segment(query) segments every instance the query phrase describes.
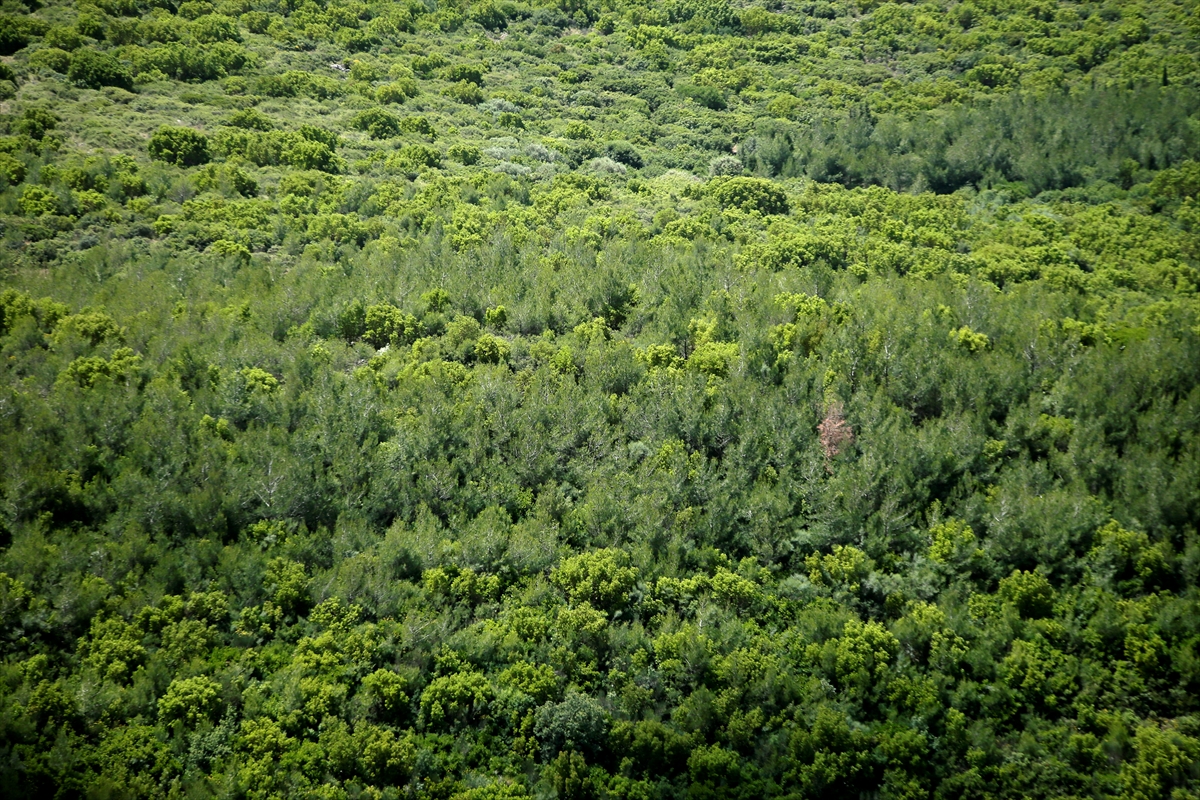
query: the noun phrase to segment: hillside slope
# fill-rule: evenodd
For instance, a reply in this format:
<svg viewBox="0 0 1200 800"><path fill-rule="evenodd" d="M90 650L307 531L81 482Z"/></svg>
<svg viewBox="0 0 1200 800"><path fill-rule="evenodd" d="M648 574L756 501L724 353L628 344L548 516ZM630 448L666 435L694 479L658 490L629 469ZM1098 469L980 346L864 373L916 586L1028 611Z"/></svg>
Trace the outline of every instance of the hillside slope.
<svg viewBox="0 0 1200 800"><path fill-rule="evenodd" d="M4 0L0 25L0 786L6 797L493 798L1110 797L1181 800L1200 791L1200 9L1195 2L937 1L928 3L561 0L554 2L87 0L31 6Z"/></svg>

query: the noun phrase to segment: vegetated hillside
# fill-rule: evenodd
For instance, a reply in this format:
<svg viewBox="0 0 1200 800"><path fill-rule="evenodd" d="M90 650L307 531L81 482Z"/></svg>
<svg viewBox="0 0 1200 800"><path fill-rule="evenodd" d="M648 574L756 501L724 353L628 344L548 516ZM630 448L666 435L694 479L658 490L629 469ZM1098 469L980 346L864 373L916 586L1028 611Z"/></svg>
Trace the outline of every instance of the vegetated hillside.
<svg viewBox="0 0 1200 800"><path fill-rule="evenodd" d="M545 3L84 0L27 7L5 0L0 18L0 277L0 792L9 797L490 798L1110 797L1181 800L1200 792L1200 13L1194 0L1105 3L1034 0L904 3L563 0Z"/></svg>

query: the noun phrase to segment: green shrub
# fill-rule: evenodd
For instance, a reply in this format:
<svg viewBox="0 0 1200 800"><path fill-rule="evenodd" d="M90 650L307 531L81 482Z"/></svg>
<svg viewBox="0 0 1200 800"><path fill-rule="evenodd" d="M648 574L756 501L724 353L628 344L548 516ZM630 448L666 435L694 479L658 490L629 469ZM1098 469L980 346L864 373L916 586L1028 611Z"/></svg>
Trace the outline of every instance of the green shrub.
<svg viewBox="0 0 1200 800"><path fill-rule="evenodd" d="M175 17L162 10L156 9L136 22L131 41L140 41L159 43L171 43L178 42L184 38L188 31L186 23L180 18ZM114 29L114 39L126 37L124 31L116 35L117 28L124 28L123 23Z"/></svg>
<svg viewBox="0 0 1200 800"><path fill-rule="evenodd" d="M334 172L340 171L340 162L329 143L337 144L336 134L306 125L296 132L247 130L225 126L215 133L211 142L211 150L218 157L239 156L259 166L286 164L300 168Z"/></svg>
<svg viewBox="0 0 1200 800"><path fill-rule="evenodd" d="M567 123L563 135L568 139L585 141L595 139L595 132L584 122L576 120L572 120Z"/></svg>
<svg viewBox="0 0 1200 800"><path fill-rule="evenodd" d="M243 170L234 164L224 164L219 166L210 164L197 175L195 180L197 188L203 190L216 190L226 193L236 193L246 197L255 197L258 193L258 183Z"/></svg>
<svg viewBox="0 0 1200 800"><path fill-rule="evenodd" d="M29 66L35 69L49 69L55 72L66 74L71 65L71 56L67 51L53 47L35 50L29 57Z"/></svg>
<svg viewBox="0 0 1200 800"><path fill-rule="evenodd" d="M198 42L205 43L230 42L240 42L241 38L238 28L237 21L230 17L218 14L208 14L200 17L193 21L190 27L191 34Z"/></svg>
<svg viewBox="0 0 1200 800"><path fill-rule="evenodd" d="M361 112L351 119L350 123L353 128L367 133L373 139L381 139L393 137L400 133L400 119L394 115L379 108L372 108Z"/></svg>
<svg viewBox="0 0 1200 800"><path fill-rule="evenodd" d="M426 56L419 56L413 59L411 64L412 71L418 76L425 78L431 77L436 70L446 65L446 59L441 53L432 53Z"/></svg>
<svg viewBox="0 0 1200 800"><path fill-rule="evenodd" d="M22 20L7 15L0 17L0 55L11 55L29 44L30 36L27 27Z"/></svg>
<svg viewBox="0 0 1200 800"><path fill-rule="evenodd" d="M724 110L727 104L722 92L715 87L686 83L676 85L676 89L681 96L692 100L700 105L713 110Z"/></svg>
<svg viewBox="0 0 1200 800"><path fill-rule="evenodd" d="M424 332L421 323L413 315L404 313L398 308L389 304L378 304L369 306L365 309L363 339L378 349L387 346L409 344Z"/></svg>
<svg viewBox="0 0 1200 800"><path fill-rule="evenodd" d="M485 98L483 93L479 86L474 83L466 81L462 81L453 84L442 91L442 94L458 102L470 105L477 105L483 102Z"/></svg>
<svg viewBox="0 0 1200 800"><path fill-rule="evenodd" d="M205 135L191 128L171 126L163 126L151 136L148 146L148 152L153 159L184 167L195 166L209 162L209 140Z"/></svg>
<svg viewBox="0 0 1200 800"><path fill-rule="evenodd" d="M35 217L59 213L61 206L59 197L49 189L35 185L29 185L24 187L19 198L18 204L22 214L26 216Z"/></svg>
<svg viewBox="0 0 1200 800"><path fill-rule="evenodd" d="M507 362L510 356L511 348L505 340L492 334L484 333L476 340L474 347L475 358L481 363L496 364Z"/></svg>
<svg viewBox="0 0 1200 800"><path fill-rule="evenodd" d="M971 353L979 353L989 348L991 343L989 338L986 334L975 331L965 325L949 332L949 337L952 342Z"/></svg>
<svg viewBox="0 0 1200 800"><path fill-rule="evenodd" d="M463 82L471 83L481 87L483 83L483 75L486 70L482 66L473 64L456 64L449 67L443 71L442 77L447 80L454 83Z"/></svg>
<svg viewBox="0 0 1200 800"><path fill-rule="evenodd" d="M244 13L240 17L240 22L251 32L257 34L265 34L272 20L271 16L268 13L260 11L252 11Z"/></svg>
<svg viewBox="0 0 1200 800"><path fill-rule="evenodd" d="M248 108L235 113L225 124L229 126L248 130L267 131L273 130L275 126L266 115L254 108Z"/></svg>
<svg viewBox="0 0 1200 800"><path fill-rule="evenodd" d="M349 61L349 78L354 81L373 82L381 79L383 75L381 69L373 60L360 59L353 59Z"/></svg>
<svg viewBox="0 0 1200 800"><path fill-rule="evenodd" d="M492 0L484 0L484 2L474 4L466 15L468 19L491 31L498 31L506 27L508 20L503 10L496 5Z"/></svg>
<svg viewBox="0 0 1200 800"><path fill-rule="evenodd" d="M282 150L280 158L281 162L299 169L306 169L333 172L338 171L338 160L331 149L325 143L291 135Z"/></svg>
<svg viewBox="0 0 1200 800"><path fill-rule="evenodd" d="M1041 573L1014 570L1010 576L1001 580L999 584L999 595L1007 602L1012 603L1023 617L1035 618L1049 616L1052 610L1055 593L1048 580Z"/></svg>
<svg viewBox="0 0 1200 800"><path fill-rule="evenodd" d="M25 174L25 165L20 161L8 153L0 153L0 179L7 185L15 185L20 183L24 180Z"/></svg>
<svg viewBox="0 0 1200 800"><path fill-rule="evenodd" d="M397 154L406 162L416 167L437 168L441 167L441 153L433 147L422 144L416 144L403 147Z"/></svg>
<svg viewBox="0 0 1200 800"><path fill-rule="evenodd" d="M110 54L89 49L82 49L73 54L67 74L69 80L78 87L96 89L111 86L131 90L133 86L132 76L128 68Z"/></svg>
<svg viewBox="0 0 1200 800"><path fill-rule="evenodd" d="M122 16L129 17L136 16L140 11L136 0L93 0L92 4L111 16ZM160 7L165 4L161 2L149 2L147 6L156 6Z"/></svg>
<svg viewBox="0 0 1200 800"><path fill-rule="evenodd" d="M749 212L755 212L765 215L787 214L789 210L788 200L782 189L766 179L747 177L734 177L717 185L712 192L712 196L722 208L736 208Z"/></svg>
<svg viewBox="0 0 1200 800"><path fill-rule="evenodd" d="M450 158L464 165L470 166L476 164L480 159L482 154L479 148L472 145L458 143L450 146L448 150L448 154Z"/></svg>
<svg viewBox="0 0 1200 800"><path fill-rule="evenodd" d="M203 0L187 0L180 4L176 12L179 17L190 20L195 20L207 15L212 14L215 10L214 6L210 3Z"/></svg>
<svg viewBox="0 0 1200 800"><path fill-rule="evenodd" d="M302 124L297 130L298 134L308 141L323 144L332 152L339 146L339 139L336 133L319 127L308 124Z"/></svg>
<svg viewBox="0 0 1200 800"><path fill-rule="evenodd" d="M408 98L416 96L418 89L415 81L408 79L400 79L378 87L375 92L376 102L401 104Z"/></svg>
<svg viewBox="0 0 1200 800"><path fill-rule="evenodd" d="M129 53L136 73L150 73L156 70L176 80L185 81L199 81L216 80L224 77L229 73L240 69L248 63L249 55L240 45L224 42L201 47L192 47L175 42L150 49L137 48Z"/></svg>
<svg viewBox="0 0 1200 800"><path fill-rule="evenodd" d="M420 135L433 139L437 139L437 131L426 117L420 115L404 117L400 122L400 126L403 131Z"/></svg>
<svg viewBox="0 0 1200 800"><path fill-rule="evenodd" d="M63 26L54 26L49 29L43 38L43 44L49 47L57 48L66 51L74 51L83 45L83 39L77 30Z"/></svg>
<svg viewBox="0 0 1200 800"><path fill-rule="evenodd" d="M46 133L54 129L58 124L59 118L51 112L43 108L33 107L25 110L20 118L14 125L15 132L36 140L41 140Z"/></svg>
<svg viewBox="0 0 1200 800"><path fill-rule="evenodd" d="M265 75L257 79L254 87L255 93L271 97L296 97L307 94L313 78L307 73L296 70L290 70L279 74Z"/></svg>
<svg viewBox="0 0 1200 800"><path fill-rule="evenodd" d="M551 582L563 591L570 603L586 602L599 609L619 608L628 601L630 592L636 581L638 569L628 565L628 554L621 550L611 548L582 553L566 559L550 574Z"/></svg>
<svg viewBox="0 0 1200 800"><path fill-rule="evenodd" d="M75 28L81 35L102 41L106 38L107 28L105 21L102 16L91 13L81 13L77 18L75 24Z"/></svg>
<svg viewBox="0 0 1200 800"><path fill-rule="evenodd" d="M614 141L607 144L604 152L605 156L619 163L635 169L640 169L643 165L642 157L630 143L625 141Z"/></svg>
<svg viewBox="0 0 1200 800"><path fill-rule="evenodd" d="M159 718L166 722L179 721L190 727L196 726L211 716L220 706L220 685L207 676L173 679L165 694L158 701Z"/></svg>
<svg viewBox="0 0 1200 800"><path fill-rule="evenodd" d="M742 175L744 171L744 167L741 161L734 156L722 155L711 160L709 164L709 174L713 176L738 176Z"/></svg>

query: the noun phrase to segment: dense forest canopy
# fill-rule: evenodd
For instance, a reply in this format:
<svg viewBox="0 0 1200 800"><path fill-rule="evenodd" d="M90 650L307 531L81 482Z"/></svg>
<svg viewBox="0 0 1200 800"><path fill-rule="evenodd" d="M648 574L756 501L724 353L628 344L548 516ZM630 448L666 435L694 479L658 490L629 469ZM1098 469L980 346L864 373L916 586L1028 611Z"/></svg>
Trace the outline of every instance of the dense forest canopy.
<svg viewBox="0 0 1200 800"><path fill-rule="evenodd" d="M2 0L0 15L0 788L5 797L649 800L653 798L1189 798L1200 793L1200 9L1196 1L605 0Z"/></svg>

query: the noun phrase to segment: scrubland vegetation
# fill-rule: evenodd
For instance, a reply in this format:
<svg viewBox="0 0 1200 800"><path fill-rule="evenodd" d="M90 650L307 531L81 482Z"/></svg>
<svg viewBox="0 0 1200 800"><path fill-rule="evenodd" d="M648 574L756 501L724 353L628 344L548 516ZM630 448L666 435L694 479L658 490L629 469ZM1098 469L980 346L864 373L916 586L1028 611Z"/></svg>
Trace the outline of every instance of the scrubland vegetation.
<svg viewBox="0 0 1200 800"><path fill-rule="evenodd" d="M85 0L3 1L0 28L0 785L8 797L549 799L1195 797L1200 786L1200 12L1195 1L935 0L926 3L687 0L447 0Z"/></svg>

